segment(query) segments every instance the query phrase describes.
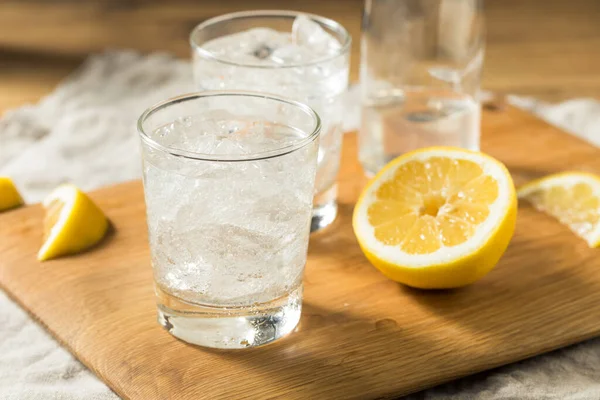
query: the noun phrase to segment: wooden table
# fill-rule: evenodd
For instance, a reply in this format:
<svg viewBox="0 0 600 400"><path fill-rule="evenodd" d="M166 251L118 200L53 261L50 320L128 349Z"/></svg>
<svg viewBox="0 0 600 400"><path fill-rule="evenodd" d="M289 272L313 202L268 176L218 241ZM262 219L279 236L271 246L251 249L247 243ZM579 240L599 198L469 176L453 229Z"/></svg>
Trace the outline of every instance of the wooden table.
<svg viewBox="0 0 600 400"><path fill-rule="evenodd" d="M285 8L311 12L331 17L346 26L354 37L352 78L356 80L358 70L360 23L363 0L290 0L286 2L275 0L168 0L3 0L0 4L0 111L37 100L48 92L89 54L109 48L132 48L144 51L167 51L188 58L188 33L198 22L223 13L246 9ZM487 0L488 38L483 84L484 88L498 92L532 95L550 101L583 96L600 98L600 0Z"/></svg>

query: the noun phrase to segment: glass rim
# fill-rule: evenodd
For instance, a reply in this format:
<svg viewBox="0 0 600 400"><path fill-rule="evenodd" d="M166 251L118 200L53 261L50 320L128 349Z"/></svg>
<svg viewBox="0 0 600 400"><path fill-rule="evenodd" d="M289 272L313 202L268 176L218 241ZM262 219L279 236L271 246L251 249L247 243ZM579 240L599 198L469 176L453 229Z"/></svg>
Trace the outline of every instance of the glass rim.
<svg viewBox="0 0 600 400"><path fill-rule="evenodd" d="M204 57L221 63L241 67L263 69L277 69L306 67L323 63L330 61L349 52L351 46L352 40L351 36L344 26L334 20L314 14L297 11L273 10L256 10L254 11L243 11L224 14L216 17L211 18L195 26L191 32L189 38L190 44L193 50ZM210 51L205 50L195 41L194 37L196 33L208 27L224 22L235 19L262 17L275 17L294 18L302 15L306 16L320 24L342 33L343 39L340 49L333 54L319 59L303 63L299 63L280 65L258 65L239 63L218 57Z"/></svg>
<svg viewBox="0 0 600 400"><path fill-rule="evenodd" d="M146 109L137 120L137 129L141 139L144 143L156 150L163 152L175 157L201 161L228 162L243 162L264 160L283 156L294 152L306 146L317 138L321 130L321 120L318 114L309 106L303 103L283 97L258 92L244 91L209 91L189 93L164 100ZM245 97L258 98L290 105L302 110L314 120L314 128L306 137L270 150L255 153L234 155L222 154L211 154L195 152L164 145L151 138L144 128L143 125L150 116L157 112L170 106L192 100L207 97Z"/></svg>

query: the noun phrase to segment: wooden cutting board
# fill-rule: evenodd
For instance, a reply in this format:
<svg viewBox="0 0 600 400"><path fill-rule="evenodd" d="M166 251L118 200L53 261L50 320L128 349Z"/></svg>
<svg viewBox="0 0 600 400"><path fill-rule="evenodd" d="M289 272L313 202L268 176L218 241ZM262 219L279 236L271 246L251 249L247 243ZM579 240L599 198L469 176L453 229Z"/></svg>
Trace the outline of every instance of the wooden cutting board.
<svg viewBox="0 0 600 400"><path fill-rule="evenodd" d="M460 290L427 292L411 289L387 280L366 261L358 247L350 226L353 204L365 182L356 158L356 136L346 135L340 184L340 214L333 227L311 238L306 276L303 317L296 333L267 347L238 351L215 351L189 345L172 337L156 323L141 183L131 182L100 190L92 194L114 223L115 231L93 252L40 264L34 259L41 240L42 211L39 204L0 214L0 285L121 397L135 399L346 399L389 398L426 388L446 381L562 347L600 334L600 250L589 249L584 242L553 220L520 203L516 235L501 262L492 273L474 285ZM600 173L600 150L513 108L484 112L483 149L506 163L518 184L537 176L573 168Z"/></svg>

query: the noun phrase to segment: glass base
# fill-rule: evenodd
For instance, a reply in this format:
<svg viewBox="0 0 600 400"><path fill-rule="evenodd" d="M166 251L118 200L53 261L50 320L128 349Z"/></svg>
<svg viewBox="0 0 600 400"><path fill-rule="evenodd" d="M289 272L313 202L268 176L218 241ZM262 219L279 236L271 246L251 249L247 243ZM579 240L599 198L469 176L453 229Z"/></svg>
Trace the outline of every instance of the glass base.
<svg viewBox="0 0 600 400"><path fill-rule="evenodd" d="M225 307L207 306L185 303L171 295L161 291L157 287L158 303L158 322L174 336L189 343L205 347L225 349L238 349L259 346L269 343L282 337L293 331L300 319L302 303L302 284L288 295L267 303L243 307Z"/></svg>
<svg viewBox="0 0 600 400"><path fill-rule="evenodd" d="M311 233L321 230L331 224L335 219L337 215L337 185L333 184L330 188L314 197L313 202L313 209L311 223Z"/></svg>

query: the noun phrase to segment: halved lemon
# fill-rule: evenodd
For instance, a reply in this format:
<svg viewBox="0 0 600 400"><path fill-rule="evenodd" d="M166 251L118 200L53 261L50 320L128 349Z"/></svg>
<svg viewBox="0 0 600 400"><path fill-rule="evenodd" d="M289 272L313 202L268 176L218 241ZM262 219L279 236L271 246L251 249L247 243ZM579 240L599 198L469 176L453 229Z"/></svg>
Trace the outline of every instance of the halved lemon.
<svg viewBox="0 0 600 400"><path fill-rule="evenodd" d="M18 207L24 204L24 202L21 196L16 187L10 178L4 176L0 176L0 211L3 211Z"/></svg>
<svg viewBox="0 0 600 400"><path fill-rule="evenodd" d="M516 221L517 203L513 181L508 171L502 163L482 153L448 147L433 147L410 152L390 162L371 180L363 191L355 207L353 218L353 227L360 246L368 259L386 276L396 281L418 288L452 288L467 285L481 278L495 266L507 247L514 232Z"/></svg>
<svg viewBox="0 0 600 400"><path fill-rule="evenodd" d="M79 252L91 247L99 242L107 232L109 224L104 214L96 204L84 193L75 186L70 184L65 184L58 187L44 199L43 206L46 211L44 222L44 242L38 253L38 260L43 261L60 256Z"/></svg>
<svg viewBox="0 0 600 400"><path fill-rule="evenodd" d="M535 208L556 218L562 223L567 226L576 234L585 240L590 247L597 247L600 243L600 177L593 174L581 172L566 172L548 176L531 182L521 187L518 191L518 197L529 201Z"/></svg>

